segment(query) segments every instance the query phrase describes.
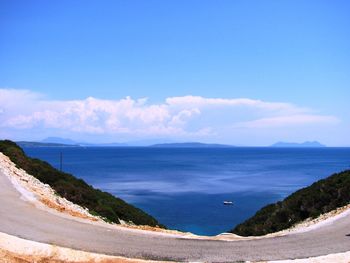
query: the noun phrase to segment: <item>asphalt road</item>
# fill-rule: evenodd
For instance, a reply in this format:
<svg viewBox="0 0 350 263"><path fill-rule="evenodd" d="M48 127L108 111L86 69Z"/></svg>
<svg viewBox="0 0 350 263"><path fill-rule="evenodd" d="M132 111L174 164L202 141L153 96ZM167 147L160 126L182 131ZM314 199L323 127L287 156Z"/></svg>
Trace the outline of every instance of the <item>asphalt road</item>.
<svg viewBox="0 0 350 263"><path fill-rule="evenodd" d="M197 240L171 236L152 234L139 231L112 229L80 222L61 217L36 208L33 204L22 200L19 193L12 185L8 178L0 172L0 231L26 239L87 251L136 258L159 260L194 261L219 262L229 262L243 260L272 260L302 258L346 251L350 251L350 216L344 217L331 224L308 232L278 237L254 240L234 241Z"/></svg>

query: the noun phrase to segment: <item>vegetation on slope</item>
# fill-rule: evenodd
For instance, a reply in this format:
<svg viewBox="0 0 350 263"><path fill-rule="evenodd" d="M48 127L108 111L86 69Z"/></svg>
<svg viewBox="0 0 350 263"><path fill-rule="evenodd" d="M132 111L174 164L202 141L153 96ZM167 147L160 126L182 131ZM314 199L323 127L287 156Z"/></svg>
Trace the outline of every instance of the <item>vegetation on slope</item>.
<svg viewBox="0 0 350 263"><path fill-rule="evenodd" d="M266 206L260 210L252 217L241 224L237 225L231 232L242 236L256 235L255 236L263 235L286 229L308 218L317 218L320 214L329 212L339 207L344 206L350 203L350 170L348 170L343 172L335 174L325 179L318 181L310 186L297 191L286 198L282 201L272 204Z"/></svg>
<svg viewBox="0 0 350 263"><path fill-rule="evenodd" d="M21 168L38 179L42 182L49 185L61 196L72 202L89 209L90 213L100 216L111 222L119 223L119 219L126 221L131 221L138 225L144 225L165 227L158 223L156 219L141 210L106 192L95 189L82 180L75 177L67 173L61 172L51 166L51 165L44 161L27 157L22 149L15 143L9 140L0 141L0 151L6 155L15 163L17 167Z"/></svg>

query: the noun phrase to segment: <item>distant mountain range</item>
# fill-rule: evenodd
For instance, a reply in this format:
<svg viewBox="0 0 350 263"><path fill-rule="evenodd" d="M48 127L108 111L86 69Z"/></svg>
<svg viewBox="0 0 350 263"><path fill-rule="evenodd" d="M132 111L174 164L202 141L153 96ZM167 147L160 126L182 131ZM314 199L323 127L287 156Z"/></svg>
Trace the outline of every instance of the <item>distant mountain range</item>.
<svg viewBox="0 0 350 263"><path fill-rule="evenodd" d="M79 145L68 144L56 143L37 142L24 141L17 141L16 143L21 147L79 147Z"/></svg>
<svg viewBox="0 0 350 263"><path fill-rule="evenodd" d="M39 143L43 143L56 144L71 145L75 145L80 144L70 139L57 137L49 137L47 138L46 138Z"/></svg>
<svg viewBox="0 0 350 263"><path fill-rule="evenodd" d="M69 145L74 146L112 146L112 147L119 146L129 146L125 143L94 143L78 142L70 139L57 137L49 137L37 143L40 144L51 144L48 146L52 146L55 144L60 144L61 146L65 146Z"/></svg>
<svg viewBox="0 0 350 263"><path fill-rule="evenodd" d="M78 142L70 139L57 137L49 137L39 142L27 141L18 141L17 144L24 147L77 147L81 146L86 147L130 147L134 146L139 147L171 148L231 148L236 146L231 145L211 143L191 142L171 142L159 139L149 140L132 141L123 143L94 143ZM302 143L288 142L278 142L270 146L271 147L299 148L326 147L326 146L316 141L307 141Z"/></svg>
<svg viewBox="0 0 350 263"><path fill-rule="evenodd" d="M187 142L183 143L171 143L155 144L150 146L150 147L165 148L228 148L233 147L235 146L220 144L210 144L195 142Z"/></svg>
<svg viewBox="0 0 350 263"><path fill-rule="evenodd" d="M121 142L103 143L96 143L80 142L69 139L57 137L49 137L37 143L48 143L53 144L72 145L78 146L95 147L116 147L137 146L149 146L154 144L163 143L170 143L174 142L170 140L153 139L141 140L125 142L119 143Z"/></svg>
<svg viewBox="0 0 350 263"><path fill-rule="evenodd" d="M46 139L39 142L23 141L18 141L16 142L19 146L24 147L134 147L145 147L168 148L228 148L235 147L231 145L217 144L211 144L196 142L172 143L161 143L148 145L143 143L137 144L129 143L131 144L125 143L103 143L99 144L87 143L81 143L73 141L74 140L52 137Z"/></svg>
<svg viewBox="0 0 350 263"><path fill-rule="evenodd" d="M39 142L37 141L16 141L17 144L21 147L78 147L81 145L80 144L70 139L61 138L57 137L49 137Z"/></svg>
<svg viewBox="0 0 350 263"><path fill-rule="evenodd" d="M322 144L317 141L307 141L302 143L288 142L278 142L270 146L273 147L281 147L300 148L311 148L326 147L326 146Z"/></svg>

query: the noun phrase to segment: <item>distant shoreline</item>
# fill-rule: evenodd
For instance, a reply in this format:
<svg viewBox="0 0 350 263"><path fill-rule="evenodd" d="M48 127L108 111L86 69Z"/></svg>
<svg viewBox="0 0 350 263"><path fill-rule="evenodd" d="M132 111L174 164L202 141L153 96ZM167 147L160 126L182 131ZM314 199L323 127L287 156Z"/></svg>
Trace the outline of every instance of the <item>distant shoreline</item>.
<svg viewBox="0 0 350 263"><path fill-rule="evenodd" d="M20 141L16 141L17 144L22 147L40 147L45 148L45 147L77 148L120 148L146 148L169 149L229 149L252 148L258 148L264 149L262 148L273 149L321 149L344 148L350 148L350 146L334 146L312 147L302 147L280 146L241 146L213 144L214 145L208 144L209 145L204 144L203 146L195 145L187 145L183 146L179 145L178 146L174 145L163 144L143 146L127 145L115 145L93 144L87 145L73 144L75 145L68 144L48 143L34 142Z"/></svg>

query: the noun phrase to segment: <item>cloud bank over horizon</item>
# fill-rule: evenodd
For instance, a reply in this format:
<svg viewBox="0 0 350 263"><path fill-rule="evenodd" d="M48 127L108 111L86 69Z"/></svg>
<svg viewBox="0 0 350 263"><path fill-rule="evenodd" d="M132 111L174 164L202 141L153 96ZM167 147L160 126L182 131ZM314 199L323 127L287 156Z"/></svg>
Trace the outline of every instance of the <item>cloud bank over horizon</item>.
<svg viewBox="0 0 350 263"><path fill-rule="evenodd" d="M325 140L330 131L338 127L341 121L337 116L320 113L312 109L284 102L274 102L245 98L207 98L193 95L166 98L162 103L150 103L148 98L134 99L130 97L119 99L101 99L92 97L76 100L55 100L49 99L44 95L27 90L9 89L0 89L0 136L4 138L17 139L38 139L48 136L63 136L75 139L94 141L116 142L140 139L164 138L182 141L196 141L230 143L238 145L262 145L271 143L278 140L290 140L294 141L311 140Z"/></svg>

